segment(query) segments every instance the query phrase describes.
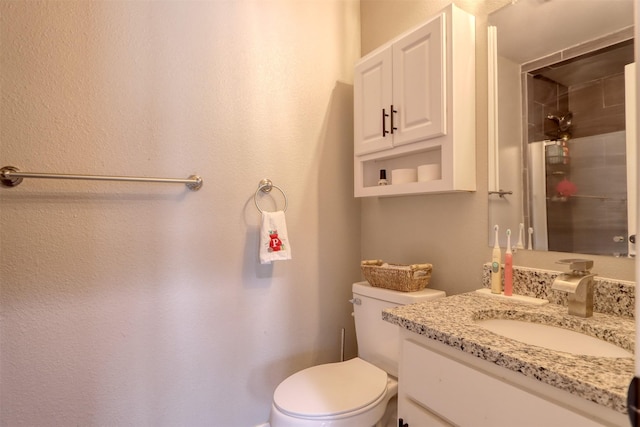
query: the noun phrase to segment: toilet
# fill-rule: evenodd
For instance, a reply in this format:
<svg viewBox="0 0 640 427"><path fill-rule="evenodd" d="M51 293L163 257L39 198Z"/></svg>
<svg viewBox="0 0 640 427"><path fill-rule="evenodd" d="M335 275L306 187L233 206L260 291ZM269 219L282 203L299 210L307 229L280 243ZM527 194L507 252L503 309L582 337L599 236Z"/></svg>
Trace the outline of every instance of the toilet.
<svg viewBox="0 0 640 427"><path fill-rule="evenodd" d="M345 361L314 366L295 373L279 384L274 393L270 417L270 427L378 427L397 426L396 415L396 404L399 351L399 331L397 326L381 320L382 309L446 297L443 291L429 289L413 292L402 292L373 287L367 281L352 284L356 336L358 345L358 357Z"/></svg>

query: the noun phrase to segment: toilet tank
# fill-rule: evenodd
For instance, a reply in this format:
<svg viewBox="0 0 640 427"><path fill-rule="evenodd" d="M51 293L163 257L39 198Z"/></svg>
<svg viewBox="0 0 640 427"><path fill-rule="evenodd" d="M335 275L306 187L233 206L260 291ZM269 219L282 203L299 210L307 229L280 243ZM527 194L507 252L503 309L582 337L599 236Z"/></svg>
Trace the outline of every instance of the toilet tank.
<svg viewBox="0 0 640 427"><path fill-rule="evenodd" d="M367 281L352 284L352 288L354 300L354 315L359 357L379 367L394 377L398 377L398 367L400 343L398 326L382 320L382 309L445 297L445 292L428 288L420 291L412 292L401 292L371 286Z"/></svg>

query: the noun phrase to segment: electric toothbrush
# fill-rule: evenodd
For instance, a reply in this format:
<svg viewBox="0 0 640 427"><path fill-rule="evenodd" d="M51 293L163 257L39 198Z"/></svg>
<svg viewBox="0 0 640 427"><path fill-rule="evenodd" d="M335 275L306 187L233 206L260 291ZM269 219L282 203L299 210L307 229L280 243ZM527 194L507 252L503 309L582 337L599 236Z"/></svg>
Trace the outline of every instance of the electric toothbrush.
<svg viewBox="0 0 640 427"><path fill-rule="evenodd" d="M506 233L507 237L507 246L505 254L504 271L504 296L512 296L513 278L512 251L511 250L511 230L507 229Z"/></svg>
<svg viewBox="0 0 640 427"><path fill-rule="evenodd" d="M501 273L501 251L499 245L499 227L497 224L494 226L495 234L495 241L492 253L491 276L491 292L495 294L499 294L502 292Z"/></svg>
<svg viewBox="0 0 640 427"><path fill-rule="evenodd" d="M519 234L518 241L515 247L517 249L524 249L524 243L523 245L524 237L524 225L525 224L521 223L519 225Z"/></svg>

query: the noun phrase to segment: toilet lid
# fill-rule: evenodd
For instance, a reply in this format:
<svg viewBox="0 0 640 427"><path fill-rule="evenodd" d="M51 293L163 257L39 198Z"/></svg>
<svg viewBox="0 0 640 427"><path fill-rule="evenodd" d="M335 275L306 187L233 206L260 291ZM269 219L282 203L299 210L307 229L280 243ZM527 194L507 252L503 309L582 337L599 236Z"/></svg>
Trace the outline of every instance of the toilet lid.
<svg viewBox="0 0 640 427"><path fill-rule="evenodd" d="M347 361L316 366L297 372L286 379L276 388L274 395L274 403L283 412L294 416L310 418L337 415L354 411L371 404L387 392L387 373L381 369L359 358L355 358Z"/></svg>

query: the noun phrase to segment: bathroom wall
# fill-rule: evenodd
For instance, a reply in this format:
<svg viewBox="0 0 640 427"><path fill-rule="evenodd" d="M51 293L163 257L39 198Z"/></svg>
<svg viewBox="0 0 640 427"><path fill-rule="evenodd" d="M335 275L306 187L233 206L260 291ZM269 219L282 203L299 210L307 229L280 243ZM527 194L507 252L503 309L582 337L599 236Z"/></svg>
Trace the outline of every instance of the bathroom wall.
<svg viewBox="0 0 640 427"><path fill-rule="evenodd" d="M431 286L453 294L472 290L481 286L480 277L483 263L490 259L488 228L487 111L487 17L489 13L508 4L512 0L459 0L455 4L476 16L476 149L477 191L472 193L416 196L378 199L366 199L362 201L362 254L364 258L404 263L429 262L434 264ZM361 0L362 55L366 54L393 37L422 22L447 5L448 0ZM632 260L601 256L590 256L595 262L595 270L602 276L635 281L634 264ZM567 257L567 253L527 251L520 251L513 257L516 265L553 270L563 270L554 261Z"/></svg>
<svg viewBox="0 0 640 427"><path fill-rule="evenodd" d="M254 426L267 420L274 387L292 372L314 364L340 360L340 328L347 328L346 357L355 355L350 285L360 278L360 203L352 197L352 65L359 56L359 4L354 1L285 1L117 2L0 1L0 158L3 165L15 165L24 171L178 177L197 173L205 179L203 189L192 193L182 185L30 180L13 189L0 188L0 425ZM265 266L258 263L258 214L252 198L260 180L268 176L288 194L287 223L294 259ZM260 199L263 209L282 207L281 197Z"/></svg>

